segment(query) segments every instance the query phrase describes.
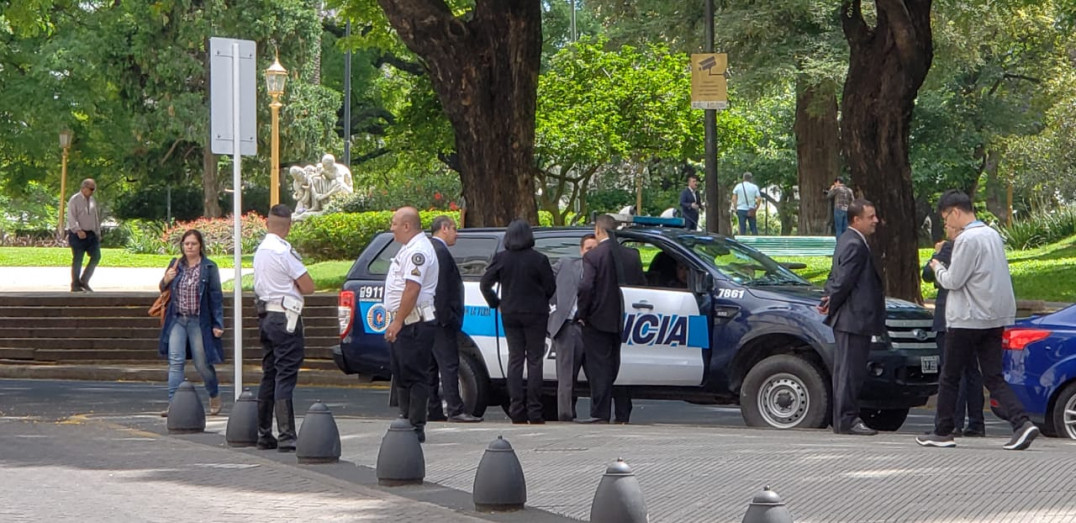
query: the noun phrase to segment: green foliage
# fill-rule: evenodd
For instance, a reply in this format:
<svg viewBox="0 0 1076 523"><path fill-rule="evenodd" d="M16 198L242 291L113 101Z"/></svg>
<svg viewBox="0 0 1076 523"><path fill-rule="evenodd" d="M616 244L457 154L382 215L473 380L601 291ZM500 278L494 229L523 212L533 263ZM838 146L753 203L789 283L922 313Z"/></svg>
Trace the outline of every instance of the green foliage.
<svg viewBox="0 0 1076 523"><path fill-rule="evenodd" d="M205 253L211 256L229 254L234 254L234 223L231 216L220 218L204 218L187 222L178 222L173 226L165 230L161 237L163 252L174 255L180 255L179 243L183 235L187 230L196 229L202 233L205 243ZM251 211L241 217L241 252L250 253L254 252L266 234L265 218Z"/></svg>
<svg viewBox="0 0 1076 523"><path fill-rule="evenodd" d="M136 219L153 220L166 220L168 212L169 188L158 185L153 185L134 191L125 192L118 195L113 205L113 213L116 218L122 220ZM203 215L203 190L199 186L186 185L171 188L171 215L174 219L183 220L193 220Z"/></svg>
<svg viewBox="0 0 1076 523"><path fill-rule="evenodd" d="M1076 206L1069 205L1053 210L1039 212L1026 218L1014 221L1012 226L1002 228L1001 232L1006 243L1010 248L1019 249L1028 249L1054 243L1076 234Z"/></svg>
<svg viewBox="0 0 1076 523"><path fill-rule="evenodd" d="M389 231L393 211L370 211L358 213L333 213L309 217L294 224L288 238L294 247L305 256L314 261L335 260L354 260L378 233ZM429 227L435 217L445 215L459 221L459 211L420 211L420 217L424 229ZM552 215L547 212L539 212L539 226L552 226Z"/></svg>
<svg viewBox="0 0 1076 523"><path fill-rule="evenodd" d="M412 178L381 188L357 189L352 195L336 199L327 207L327 212L359 213L383 209L394 209L404 206L411 206L425 210L459 210L459 202L461 188L459 176L454 173L428 174L418 179Z"/></svg>
<svg viewBox="0 0 1076 523"><path fill-rule="evenodd" d="M58 188L60 152L56 133L65 126L75 131L69 165L72 180L94 177L102 193L114 196L156 185L202 185L203 154L208 136L208 37L217 36L256 40L259 72L272 62L274 43L279 47L281 61L290 71L281 118L281 160L318 158L326 150L339 151L340 143L333 130L340 95L317 85L316 68L321 30L318 11L308 0L120 2L51 2L47 0L26 0L46 7L23 10L20 15L19 28L33 28L38 21L45 30L23 30L5 34L0 57L0 112L11 125L0 127L0 177L14 182L5 186L7 194L18 196L30 180ZM260 155L244 161L245 180L266 186L270 128L268 101L259 73L258 133ZM210 181L212 191L220 190L215 180Z"/></svg>
<svg viewBox="0 0 1076 523"><path fill-rule="evenodd" d="M19 197L8 196L4 190L0 190L0 234L6 237L13 235L18 231L55 231L59 220L58 196L51 193L45 185L37 182L30 182L19 191L23 194ZM9 184L3 182L4 188Z"/></svg>

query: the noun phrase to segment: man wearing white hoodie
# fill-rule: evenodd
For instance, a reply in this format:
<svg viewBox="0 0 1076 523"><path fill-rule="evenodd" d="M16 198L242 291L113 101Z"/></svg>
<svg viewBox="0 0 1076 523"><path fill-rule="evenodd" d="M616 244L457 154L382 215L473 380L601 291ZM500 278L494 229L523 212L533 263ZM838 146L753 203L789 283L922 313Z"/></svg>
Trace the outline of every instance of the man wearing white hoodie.
<svg viewBox="0 0 1076 523"><path fill-rule="evenodd" d="M956 447L953 435L955 407L960 380L967 366L978 363L986 386L1008 417L1014 432L1012 439L1003 447L1008 450L1025 450L1039 434L1039 430L1028 418L1021 403L1002 377L1002 338L1004 327L1014 323L1016 307L1008 265L1000 235L975 217L970 198L960 191L950 190L942 195L937 207L946 226L960 231L954 242L951 264L947 267L936 259L931 261L937 283L949 291L945 314L948 329L937 403L937 414L934 433L915 438L921 446Z"/></svg>

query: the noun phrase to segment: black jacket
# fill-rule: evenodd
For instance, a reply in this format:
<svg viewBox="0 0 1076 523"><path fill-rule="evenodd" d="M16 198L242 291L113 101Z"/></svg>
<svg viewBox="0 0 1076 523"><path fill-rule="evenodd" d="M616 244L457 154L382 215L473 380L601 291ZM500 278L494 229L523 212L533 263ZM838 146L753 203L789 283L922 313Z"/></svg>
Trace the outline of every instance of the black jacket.
<svg viewBox="0 0 1076 523"><path fill-rule="evenodd" d="M507 250L496 253L481 279L480 289L488 305L493 308L499 308L502 314L549 314L549 301L555 292L555 279L548 257L530 248L516 251ZM494 292L493 285L501 283L500 297Z"/></svg>
<svg viewBox="0 0 1076 523"><path fill-rule="evenodd" d="M439 267L438 278L434 301L437 324L444 327L453 327L458 329L462 327L463 315L464 310L463 306L464 286L458 267L444 242L437 238L431 238L431 242L434 248Z"/></svg>
<svg viewBox="0 0 1076 523"><path fill-rule="evenodd" d="M934 318L932 328L936 332L941 332L946 330L945 314L948 290L937 284L935 280L934 270L930 266L930 260L923 268L922 277L924 282L932 282L937 290L937 296L935 302ZM933 255L931 259L936 259L947 267L951 261L953 246L953 241L945 241L939 251Z"/></svg>
<svg viewBox="0 0 1076 523"><path fill-rule="evenodd" d="M621 285L642 286L646 285L639 253L635 250L621 246L614 238L609 238L583 256L583 274L579 289L578 308L578 317L586 324L599 331L619 334L622 329L624 311ZM622 283L618 283L618 272L616 266L619 260L622 270Z"/></svg>
<svg viewBox="0 0 1076 523"><path fill-rule="evenodd" d="M885 302L882 278L866 243L856 230L850 228L842 234L838 240L831 271L825 286L825 295L829 297L829 309L825 323L840 331L867 336L884 334L885 328Z"/></svg>

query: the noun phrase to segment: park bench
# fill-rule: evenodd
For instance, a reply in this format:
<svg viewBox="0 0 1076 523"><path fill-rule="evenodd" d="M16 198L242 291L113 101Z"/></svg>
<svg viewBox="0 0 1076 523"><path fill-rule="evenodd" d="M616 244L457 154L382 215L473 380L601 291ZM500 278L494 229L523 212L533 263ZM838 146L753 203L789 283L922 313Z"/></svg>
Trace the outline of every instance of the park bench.
<svg viewBox="0 0 1076 523"><path fill-rule="evenodd" d="M771 257L827 256L832 256L836 246L836 238L832 236L754 236L742 235L735 238L737 242L751 247Z"/></svg>

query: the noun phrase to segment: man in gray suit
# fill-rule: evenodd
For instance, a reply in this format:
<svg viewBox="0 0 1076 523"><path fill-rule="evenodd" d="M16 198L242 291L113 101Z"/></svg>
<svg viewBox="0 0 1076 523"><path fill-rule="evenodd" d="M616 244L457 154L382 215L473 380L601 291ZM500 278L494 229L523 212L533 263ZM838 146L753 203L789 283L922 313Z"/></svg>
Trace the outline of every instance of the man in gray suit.
<svg viewBox="0 0 1076 523"><path fill-rule="evenodd" d="M824 296L817 310L826 316L824 322L833 328L836 344L832 377L833 405L833 431L839 434L872 435L877 433L863 422L859 415L858 398L866 375L871 336L885 334L885 309L883 283L880 271L874 262L867 238L873 234L879 221L873 203L863 199L856 199L847 207L850 226L838 240L829 277L825 285Z"/></svg>
<svg viewBox="0 0 1076 523"><path fill-rule="evenodd" d="M575 417L575 402L574 387L582 364L583 352L581 328L576 319L576 305L579 285L583 270L581 257L565 257L560 259L553 268L556 279L556 293L551 300L552 310L549 317L547 333L552 341L552 347L556 355L558 420L571 422ZM594 234L587 234L580 239L580 256L597 246L598 242Z"/></svg>

